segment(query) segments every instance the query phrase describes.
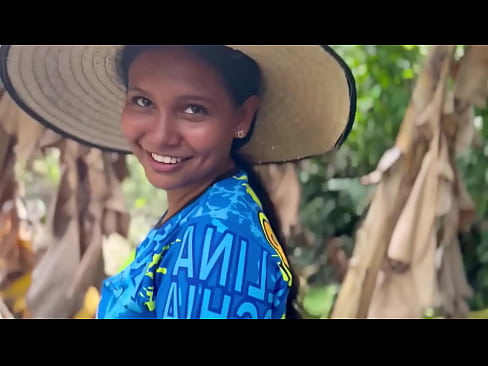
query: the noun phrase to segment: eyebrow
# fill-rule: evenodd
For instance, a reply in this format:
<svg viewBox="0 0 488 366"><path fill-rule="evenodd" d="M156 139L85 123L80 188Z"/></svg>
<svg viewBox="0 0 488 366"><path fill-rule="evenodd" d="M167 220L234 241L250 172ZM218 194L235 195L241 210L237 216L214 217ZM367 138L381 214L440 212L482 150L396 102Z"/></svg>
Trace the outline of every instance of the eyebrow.
<svg viewBox="0 0 488 366"><path fill-rule="evenodd" d="M185 100L191 100L200 101L208 103L215 106L216 102L212 99L204 96L187 94L188 95L183 95L178 97L178 99ZM128 92L137 92L142 93L148 95L152 95L149 92L139 87L135 86L131 86L128 88Z"/></svg>
<svg viewBox="0 0 488 366"><path fill-rule="evenodd" d="M194 95L183 95L178 98L178 99L185 100L192 100L205 102L212 105L214 105L217 103L212 99L204 96Z"/></svg>
<svg viewBox="0 0 488 366"><path fill-rule="evenodd" d="M150 94L149 92L141 88L134 86L129 86L127 90L129 93L129 91L132 92L139 92L145 94Z"/></svg>

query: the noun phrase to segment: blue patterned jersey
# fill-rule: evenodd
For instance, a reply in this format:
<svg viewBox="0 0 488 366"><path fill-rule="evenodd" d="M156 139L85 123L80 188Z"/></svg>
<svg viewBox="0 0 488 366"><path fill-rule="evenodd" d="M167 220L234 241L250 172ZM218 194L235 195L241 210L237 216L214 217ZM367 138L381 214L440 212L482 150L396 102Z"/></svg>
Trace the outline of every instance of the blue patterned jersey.
<svg viewBox="0 0 488 366"><path fill-rule="evenodd" d="M292 279L286 258L273 232L259 200L248 183L247 175L241 171L235 175L216 182L199 197L162 225L152 230L137 249L134 261L118 274L105 280L103 284L97 318L284 318L288 292Z"/></svg>

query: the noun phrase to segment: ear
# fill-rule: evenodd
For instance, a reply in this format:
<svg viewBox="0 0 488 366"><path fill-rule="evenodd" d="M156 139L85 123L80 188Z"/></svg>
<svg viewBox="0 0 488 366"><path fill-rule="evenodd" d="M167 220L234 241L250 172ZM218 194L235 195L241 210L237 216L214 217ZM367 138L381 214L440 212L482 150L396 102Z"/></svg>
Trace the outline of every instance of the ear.
<svg viewBox="0 0 488 366"><path fill-rule="evenodd" d="M260 98L255 95L250 97L243 103L239 109L237 116L237 122L235 127L234 136L236 138L241 138L246 137L251 127L251 124L258 109L260 105Z"/></svg>

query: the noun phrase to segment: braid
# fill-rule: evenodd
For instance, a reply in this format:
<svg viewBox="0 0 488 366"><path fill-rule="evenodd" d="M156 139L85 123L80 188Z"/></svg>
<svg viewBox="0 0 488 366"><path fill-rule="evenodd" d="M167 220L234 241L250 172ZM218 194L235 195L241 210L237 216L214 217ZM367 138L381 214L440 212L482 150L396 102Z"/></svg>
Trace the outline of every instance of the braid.
<svg viewBox="0 0 488 366"><path fill-rule="evenodd" d="M271 226L286 257L288 258L287 250L284 235L282 234L280 221L270 197L263 184L260 177L251 164L234 151L232 156L238 168L242 169L247 173L249 184L259 198L262 204L264 213L267 217ZM295 276L290 263L290 271L292 275L292 283L287 300L286 313L286 319L300 319L301 315L296 309L294 305L298 295L297 277Z"/></svg>

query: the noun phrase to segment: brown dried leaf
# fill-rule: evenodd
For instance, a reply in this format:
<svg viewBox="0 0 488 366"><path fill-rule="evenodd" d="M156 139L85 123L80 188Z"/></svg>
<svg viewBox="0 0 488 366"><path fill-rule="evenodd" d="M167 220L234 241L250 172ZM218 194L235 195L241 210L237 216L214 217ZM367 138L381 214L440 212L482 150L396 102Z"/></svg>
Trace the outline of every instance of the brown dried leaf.
<svg viewBox="0 0 488 366"><path fill-rule="evenodd" d="M15 104L8 94L4 93L0 98L0 129L3 129L9 135L16 139L17 143L15 150L18 159L22 162L27 161L32 155L37 148L39 139L45 128L29 116Z"/></svg>
<svg viewBox="0 0 488 366"><path fill-rule="evenodd" d="M396 146L387 150L381 157L376 169L372 172L360 178L360 180L363 185L377 184L382 179L383 173L387 171L400 159L402 155L402 151Z"/></svg>
<svg viewBox="0 0 488 366"><path fill-rule="evenodd" d="M448 214L452 208L454 199L453 194L453 184L446 180L440 178L437 189L437 194L435 216L440 217Z"/></svg>
<svg viewBox="0 0 488 366"><path fill-rule="evenodd" d="M462 112L456 114L457 118L457 126L455 138L455 143L454 150L457 155L461 154L471 147L474 141L475 136L474 117L474 108L471 106L467 108Z"/></svg>
<svg viewBox="0 0 488 366"><path fill-rule="evenodd" d="M466 317L470 311L466 311L465 303L465 299L469 298L473 296L473 291L468 282L466 276L458 239L454 235L452 242L445 246L438 249L443 251L443 255L441 268L439 272L439 282L442 292L442 307L447 317Z"/></svg>
<svg viewBox="0 0 488 366"><path fill-rule="evenodd" d="M18 113L19 109L11 99L7 93L2 93L0 100L0 126L8 135L13 136L17 136L17 130L18 126L16 122L16 116Z"/></svg>
<svg viewBox="0 0 488 366"><path fill-rule="evenodd" d="M394 146L394 147L387 150L383 155L380 160L378 164L378 170L383 173L390 169L400 158L402 154L401 150L398 147Z"/></svg>
<svg viewBox="0 0 488 366"><path fill-rule="evenodd" d="M466 188L465 183L460 179L460 175L457 167L455 171L458 178L456 181L456 192L458 197L459 211L460 218L459 219L459 225L458 229L460 233L465 233L469 231L476 217L476 206L473 201L469 193Z"/></svg>
<svg viewBox="0 0 488 366"><path fill-rule="evenodd" d="M299 226L299 211L301 192L301 187L296 174L295 164L290 163L283 164L271 164L254 167L260 175L264 185L269 194L272 201L275 206L277 214L280 218L283 235L289 237L293 229Z"/></svg>
<svg viewBox="0 0 488 366"><path fill-rule="evenodd" d="M360 178L360 183L364 185L375 185L379 183L383 177L383 175L380 171L376 170Z"/></svg>
<svg viewBox="0 0 488 366"><path fill-rule="evenodd" d="M0 125L0 168L2 172L7 171L10 161L14 160L14 156L13 151L16 142L14 137L8 134L3 130Z"/></svg>
<svg viewBox="0 0 488 366"><path fill-rule="evenodd" d="M446 215L452 208L454 197L454 183L455 177L448 151L447 141L445 137L441 135L440 152L439 158L437 162L439 178L437 190L437 203L436 216L438 217Z"/></svg>
<svg viewBox="0 0 488 366"><path fill-rule="evenodd" d="M446 138L443 136L441 136L439 157L437 162L439 178L447 181L453 183L455 179L455 174L453 168L451 164L451 160L449 154L449 150Z"/></svg>
<svg viewBox="0 0 488 366"><path fill-rule="evenodd" d="M17 144L15 148L17 157L20 162L27 162L32 159L39 147L39 141L45 130L44 126L34 120L19 108L17 108L17 113L15 114L14 121L17 126L17 131L16 135L17 139Z"/></svg>
<svg viewBox="0 0 488 366"><path fill-rule="evenodd" d="M441 302L440 306L445 314L451 315L455 313L455 309L456 291L452 279L453 275L452 273L452 269L449 264L450 260L448 259L449 254L446 255L447 247L439 247L437 250L441 253L442 257L441 262L441 266L438 272L438 284L441 298Z"/></svg>
<svg viewBox="0 0 488 366"><path fill-rule="evenodd" d="M468 104L473 104L479 107L486 108L486 100L488 96L487 92L488 70L488 47L479 45L466 46L465 52L460 62L458 71L456 76L455 93L455 98Z"/></svg>
<svg viewBox="0 0 488 366"><path fill-rule="evenodd" d="M349 261L348 269L344 280L341 286L341 289L335 302L331 313L330 318L341 319L355 318L360 317L361 306L363 302L363 293L362 291L366 282L367 276L367 270L362 262L364 259L353 256ZM365 234L358 231L357 236L361 237Z"/></svg>
<svg viewBox="0 0 488 366"><path fill-rule="evenodd" d="M447 246L452 244L455 237L457 236L459 224L459 209L458 202L456 198L452 198L452 204L451 209L447 212L442 221L440 229L440 233L439 246ZM451 191L451 196L453 193Z"/></svg>
<svg viewBox="0 0 488 366"><path fill-rule="evenodd" d="M462 254L460 248L460 244L458 238L455 236L452 243L448 248L450 260L449 264L452 269L453 278L453 282L457 297L465 299L471 298L474 294L472 289L467 280Z"/></svg>
<svg viewBox="0 0 488 366"><path fill-rule="evenodd" d="M33 317L58 317L62 318L71 317L73 312L79 308L78 298L68 298L67 294L75 278L75 273L81 257L81 230L79 226L80 208L79 200L83 201L84 197L80 193L77 158L76 154L78 150L74 144L66 141L61 152L61 177L59 186L52 199L44 234L38 245L47 249L34 271L32 284L27 295L27 305Z"/></svg>
<svg viewBox="0 0 488 366"><path fill-rule="evenodd" d="M114 171L117 181L122 182L125 178L129 176L129 172L126 160L126 155L124 154L116 154L110 153L112 154L106 153L110 157L110 161Z"/></svg>
<svg viewBox="0 0 488 366"><path fill-rule="evenodd" d="M31 286L27 295L27 306L33 318L70 318L81 307L83 298L82 294L76 297L68 297L68 292L72 285L75 279L75 273L80 261L79 227L78 229L77 217L72 217L63 233L60 237L54 235L51 242L54 244L49 246L47 251L33 271L33 278Z"/></svg>
<svg viewBox="0 0 488 366"><path fill-rule="evenodd" d="M365 317L368 313L368 309L380 266L384 261L389 241L394 227L404 207L410 188L419 177L420 162L427 152L426 144L421 141L431 140L428 148L431 160L427 170L424 186L420 188L417 212L423 219L418 221L412 240L413 245L412 272L419 303L422 308L439 302L438 291L435 284L434 251L436 245L434 225L437 193L438 171L436 163L439 153L440 125L447 80L455 48L451 46L438 46L432 48L417 82L397 139L396 146L405 154L402 163L394 166L389 176L399 178L401 183L388 187L392 183L387 174L379 184L366 218L357 232L356 245L353 256L356 266L350 266L334 308L333 316ZM422 124L426 131L419 131L418 121Z"/></svg>
<svg viewBox="0 0 488 366"><path fill-rule="evenodd" d="M422 310L417 300L417 296L414 296L416 290L414 284L412 273L411 271L401 274L393 272L386 265L378 275L375 289L368 312L368 318L418 318L422 315Z"/></svg>
<svg viewBox="0 0 488 366"><path fill-rule="evenodd" d="M447 115L453 114L455 110L455 102L454 91L449 89L445 92L444 101L442 110L442 114Z"/></svg>
<svg viewBox="0 0 488 366"><path fill-rule="evenodd" d="M417 300L423 310L440 306L440 300L437 296L439 292L437 288L437 276L435 264L435 251L437 246L435 229L432 224L429 239L426 243L416 242L415 241L414 256L415 265L412 265L412 270L416 291Z"/></svg>
<svg viewBox="0 0 488 366"><path fill-rule="evenodd" d="M355 246L353 255L350 260L347 272L331 314L331 318L366 318L376 283L377 274L384 262L388 244L394 225L407 198L405 194L405 180L399 165L395 165L385 173L384 178L379 184L376 190L365 220L355 234Z"/></svg>
<svg viewBox="0 0 488 366"><path fill-rule="evenodd" d="M84 294L94 283L98 289L104 276L104 267L102 249L102 243L103 239L100 227L100 220L95 220L95 224L92 229L92 235L90 239L90 243L87 248L76 271L74 279L68 292L68 297L73 298L80 294Z"/></svg>
<svg viewBox="0 0 488 366"><path fill-rule="evenodd" d="M411 101L408 106L397 136L396 139L395 145L400 149L403 154L409 154L412 148L417 137L416 135L415 124L414 122L417 117L418 111L422 106L417 106Z"/></svg>
<svg viewBox="0 0 488 366"><path fill-rule="evenodd" d="M62 147L60 159L62 168L61 180L57 193L52 202L51 214L47 223L48 230L44 241L49 243L48 248L41 261L40 266L44 271L29 296L29 305L33 306L32 313L34 317L57 316L64 318L71 317L80 309L87 290L94 285L98 289L105 276L102 249L103 237L107 229L118 229L122 232L127 232L129 218L125 211L120 184L115 174L113 156L96 149L91 149L69 140L55 143ZM57 264L53 258L61 258L58 251L71 258L55 273L48 269ZM52 302L46 305L42 296L46 293L51 293L56 300L56 306ZM59 276L61 271L68 280L60 283ZM59 306L64 305L64 310L60 313ZM54 307L55 314L48 306Z"/></svg>
<svg viewBox="0 0 488 366"><path fill-rule="evenodd" d="M18 243L19 219L18 219L13 201L6 201L0 209L0 257L2 260L5 277L0 278L0 289L6 287L10 282L9 275L22 273L23 267L22 269Z"/></svg>
<svg viewBox="0 0 488 366"><path fill-rule="evenodd" d="M418 214L422 199L424 198L425 183L428 176L428 172L431 166L431 153L427 153L423 160L421 168L414 185L410 193L407 201L396 223L388 246L387 257L394 261L408 265L412 262L413 247L413 243L415 239L415 234L419 224L418 222L420 219Z"/></svg>
<svg viewBox="0 0 488 366"><path fill-rule="evenodd" d="M463 319L468 318L471 312L470 308L468 304L464 299L458 298L456 302L456 310L455 315L452 317L458 319Z"/></svg>
<svg viewBox="0 0 488 366"><path fill-rule="evenodd" d="M17 191L17 184L15 180L14 168L15 164L15 159L13 154L9 156L7 152L6 159L0 167L1 171L0 188L0 206L6 201L13 200Z"/></svg>
<svg viewBox="0 0 488 366"><path fill-rule="evenodd" d="M0 299L0 319L14 319L14 317L7 306L1 298Z"/></svg>

